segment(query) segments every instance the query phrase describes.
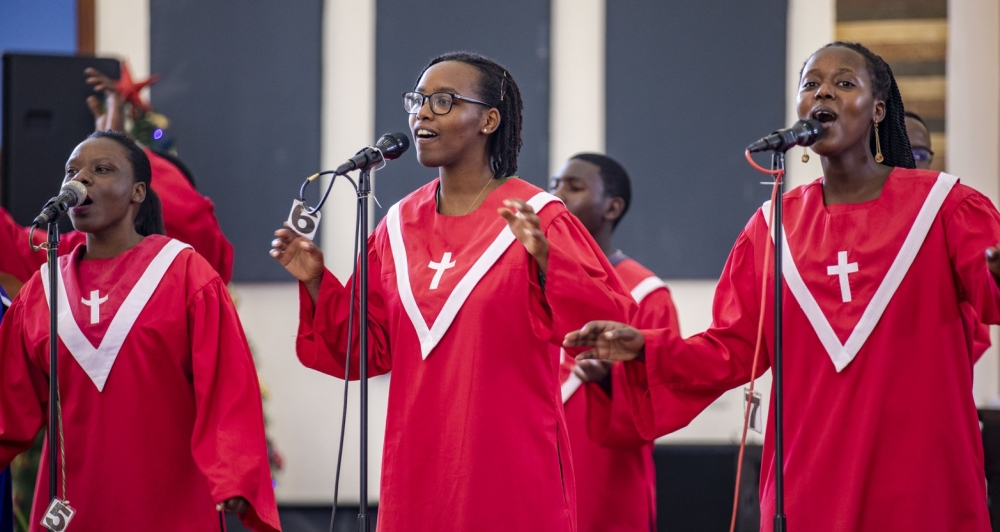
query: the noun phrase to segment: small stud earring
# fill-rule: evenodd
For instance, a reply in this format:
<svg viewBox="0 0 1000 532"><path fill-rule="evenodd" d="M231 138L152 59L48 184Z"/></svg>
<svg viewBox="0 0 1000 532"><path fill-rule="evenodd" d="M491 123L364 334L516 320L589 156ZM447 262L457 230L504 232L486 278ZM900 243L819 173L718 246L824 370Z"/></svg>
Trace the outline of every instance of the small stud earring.
<svg viewBox="0 0 1000 532"><path fill-rule="evenodd" d="M485 128L482 130L484 134L487 133L488 133L488 129L486 128Z"/></svg>
<svg viewBox="0 0 1000 532"><path fill-rule="evenodd" d="M803 148L803 153L801 159L802 163L807 163L810 159L807 148Z"/></svg>

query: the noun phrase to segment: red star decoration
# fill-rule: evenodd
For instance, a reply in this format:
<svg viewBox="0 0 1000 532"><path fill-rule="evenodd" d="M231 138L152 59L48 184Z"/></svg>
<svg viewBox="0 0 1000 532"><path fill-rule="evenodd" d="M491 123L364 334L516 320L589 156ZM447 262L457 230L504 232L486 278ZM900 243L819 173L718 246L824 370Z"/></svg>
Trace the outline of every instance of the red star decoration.
<svg viewBox="0 0 1000 532"><path fill-rule="evenodd" d="M145 80L138 82L134 82L126 62L122 60L120 78L117 83L117 87L122 99L130 103L134 109L140 109L146 112L151 111L150 105L141 99L140 93L143 88L150 86L158 80L158 76L154 74L149 77Z"/></svg>

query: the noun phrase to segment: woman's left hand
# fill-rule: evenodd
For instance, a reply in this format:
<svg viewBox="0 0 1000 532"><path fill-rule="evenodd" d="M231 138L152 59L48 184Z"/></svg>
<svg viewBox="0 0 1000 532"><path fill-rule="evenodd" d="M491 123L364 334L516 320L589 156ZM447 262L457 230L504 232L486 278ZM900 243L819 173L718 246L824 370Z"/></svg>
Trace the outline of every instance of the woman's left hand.
<svg viewBox="0 0 1000 532"><path fill-rule="evenodd" d="M505 219L509 227L515 236L524 246L538 264L543 273L547 273L547 264L549 244L540 227L540 219L529 204L519 199L508 199L503 202L506 207L498 209L498 213Z"/></svg>
<svg viewBox="0 0 1000 532"><path fill-rule="evenodd" d="M224 512L234 514L243 514L248 509L249 505L248 501L242 497L238 496L229 499L216 505L216 511Z"/></svg>

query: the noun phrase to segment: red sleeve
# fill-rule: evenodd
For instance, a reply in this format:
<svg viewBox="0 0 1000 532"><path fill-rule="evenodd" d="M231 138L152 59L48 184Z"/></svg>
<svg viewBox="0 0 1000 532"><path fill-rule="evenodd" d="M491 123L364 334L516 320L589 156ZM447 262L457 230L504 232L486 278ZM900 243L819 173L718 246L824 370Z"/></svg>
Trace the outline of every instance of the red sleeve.
<svg viewBox="0 0 1000 532"><path fill-rule="evenodd" d="M325 269L316 305L313 304L304 284L300 283L300 309L299 330L296 343L297 356L305 366L339 378L345 378L349 313L351 307L349 287L354 278L345 286L329 271ZM381 262L375 250L375 234L369 237L369 297L368 301L369 377L389 373L392 364L388 332L384 329L388 322L381 282ZM354 320L351 333L352 347L349 379L354 380L359 378L360 353L358 342L359 296L356 291L353 304Z"/></svg>
<svg viewBox="0 0 1000 532"><path fill-rule="evenodd" d="M1000 215L990 200L981 194L973 191L958 205L945 222L946 239L950 259L959 289L959 297L970 304L972 309L982 322L988 324L1000 324L1000 287L996 278L990 273L985 258L986 249L997 245L1000 240Z"/></svg>
<svg viewBox="0 0 1000 532"><path fill-rule="evenodd" d="M748 233L767 238L759 210L737 241L728 259L716 290L713 305L713 324L707 331L684 340L675 329L667 328L642 331L646 339L646 362L625 362L624 390L640 433L643 437L651 439L681 429L725 391L749 381L754 353L760 308L760 268L763 250L756 250ZM760 375L770 366L765 345L755 375Z"/></svg>
<svg viewBox="0 0 1000 532"><path fill-rule="evenodd" d="M0 272L8 274L12 276L22 283L27 282L35 271L46 261L44 252L35 252L31 250L28 238L28 229L18 225L8 212L0 207L0 261ZM45 240L45 230L36 231L36 237L41 234L41 241Z"/></svg>
<svg viewBox="0 0 1000 532"><path fill-rule="evenodd" d="M262 532L279 531L280 527L266 448L262 403L259 382L251 354L233 304L221 280L213 275L210 282L195 293L188 305L188 327L191 332L192 364L197 413L192 438L192 452L196 462L207 480L213 500L217 503L239 496L246 499L251 507L239 517L249 529ZM201 267L208 274L209 265L202 263ZM191 264L191 269L199 268L198 264Z"/></svg>
<svg viewBox="0 0 1000 532"><path fill-rule="evenodd" d="M6 467L17 455L31 447L35 437L47 418L45 412L48 399L47 375L31 362L29 348L24 337L24 297L17 297L5 315L0 326L0 375L2 379L0 386L0 470ZM30 285L22 293L32 290Z"/></svg>
<svg viewBox="0 0 1000 532"><path fill-rule="evenodd" d="M210 200L199 193L176 166L149 150L145 150L152 168L152 187L162 201L165 229L168 236L189 244L204 257L227 285L231 282L233 261L233 247L225 237L214 214L214 206Z"/></svg>
<svg viewBox="0 0 1000 532"><path fill-rule="evenodd" d="M610 377L612 393L610 398L597 383L587 383L588 432L591 439L606 447L623 448L631 448L644 445L655 439L643 437L639 432L632 413L627 394L618 391L627 389L627 379L623 362L613 364ZM680 329L677 312L669 290L665 288L660 288L649 293L640 303L638 312L633 320L632 325L640 329L660 327L667 327L679 333Z"/></svg>
<svg viewBox="0 0 1000 532"><path fill-rule="evenodd" d="M531 313L533 326L537 335L550 341L556 345L561 345L565 335L593 320L608 320L629 322L636 309L635 303L599 247L581 223L569 211L563 211L555 217L544 231L549 244L548 270L545 274L544 292L539 284L537 264L531 259L528 273L531 293ZM568 350L572 357L583 349Z"/></svg>

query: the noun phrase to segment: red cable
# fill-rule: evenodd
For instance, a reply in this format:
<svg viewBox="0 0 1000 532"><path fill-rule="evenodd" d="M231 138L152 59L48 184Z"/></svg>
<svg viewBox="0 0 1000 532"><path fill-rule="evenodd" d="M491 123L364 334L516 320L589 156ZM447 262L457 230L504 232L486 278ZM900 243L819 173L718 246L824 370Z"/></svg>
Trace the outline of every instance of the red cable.
<svg viewBox="0 0 1000 532"><path fill-rule="evenodd" d="M765 238L764 263L762 271L761 298L757 336L751 370L749 391L750 397L746 402L746 407L744 415L744 422L738 458L730 532L735 532L743 461L756 376L755 374L763 339L766 302L767 277L773 243L771 238ZM745 151L746 159L752 167L763 173L775 176L775 182L772 190L768 225L769 229L773 223L773 216L775 203L784 172L783 170L768 170L756 164L750 156L750 151Z"/></svg>

